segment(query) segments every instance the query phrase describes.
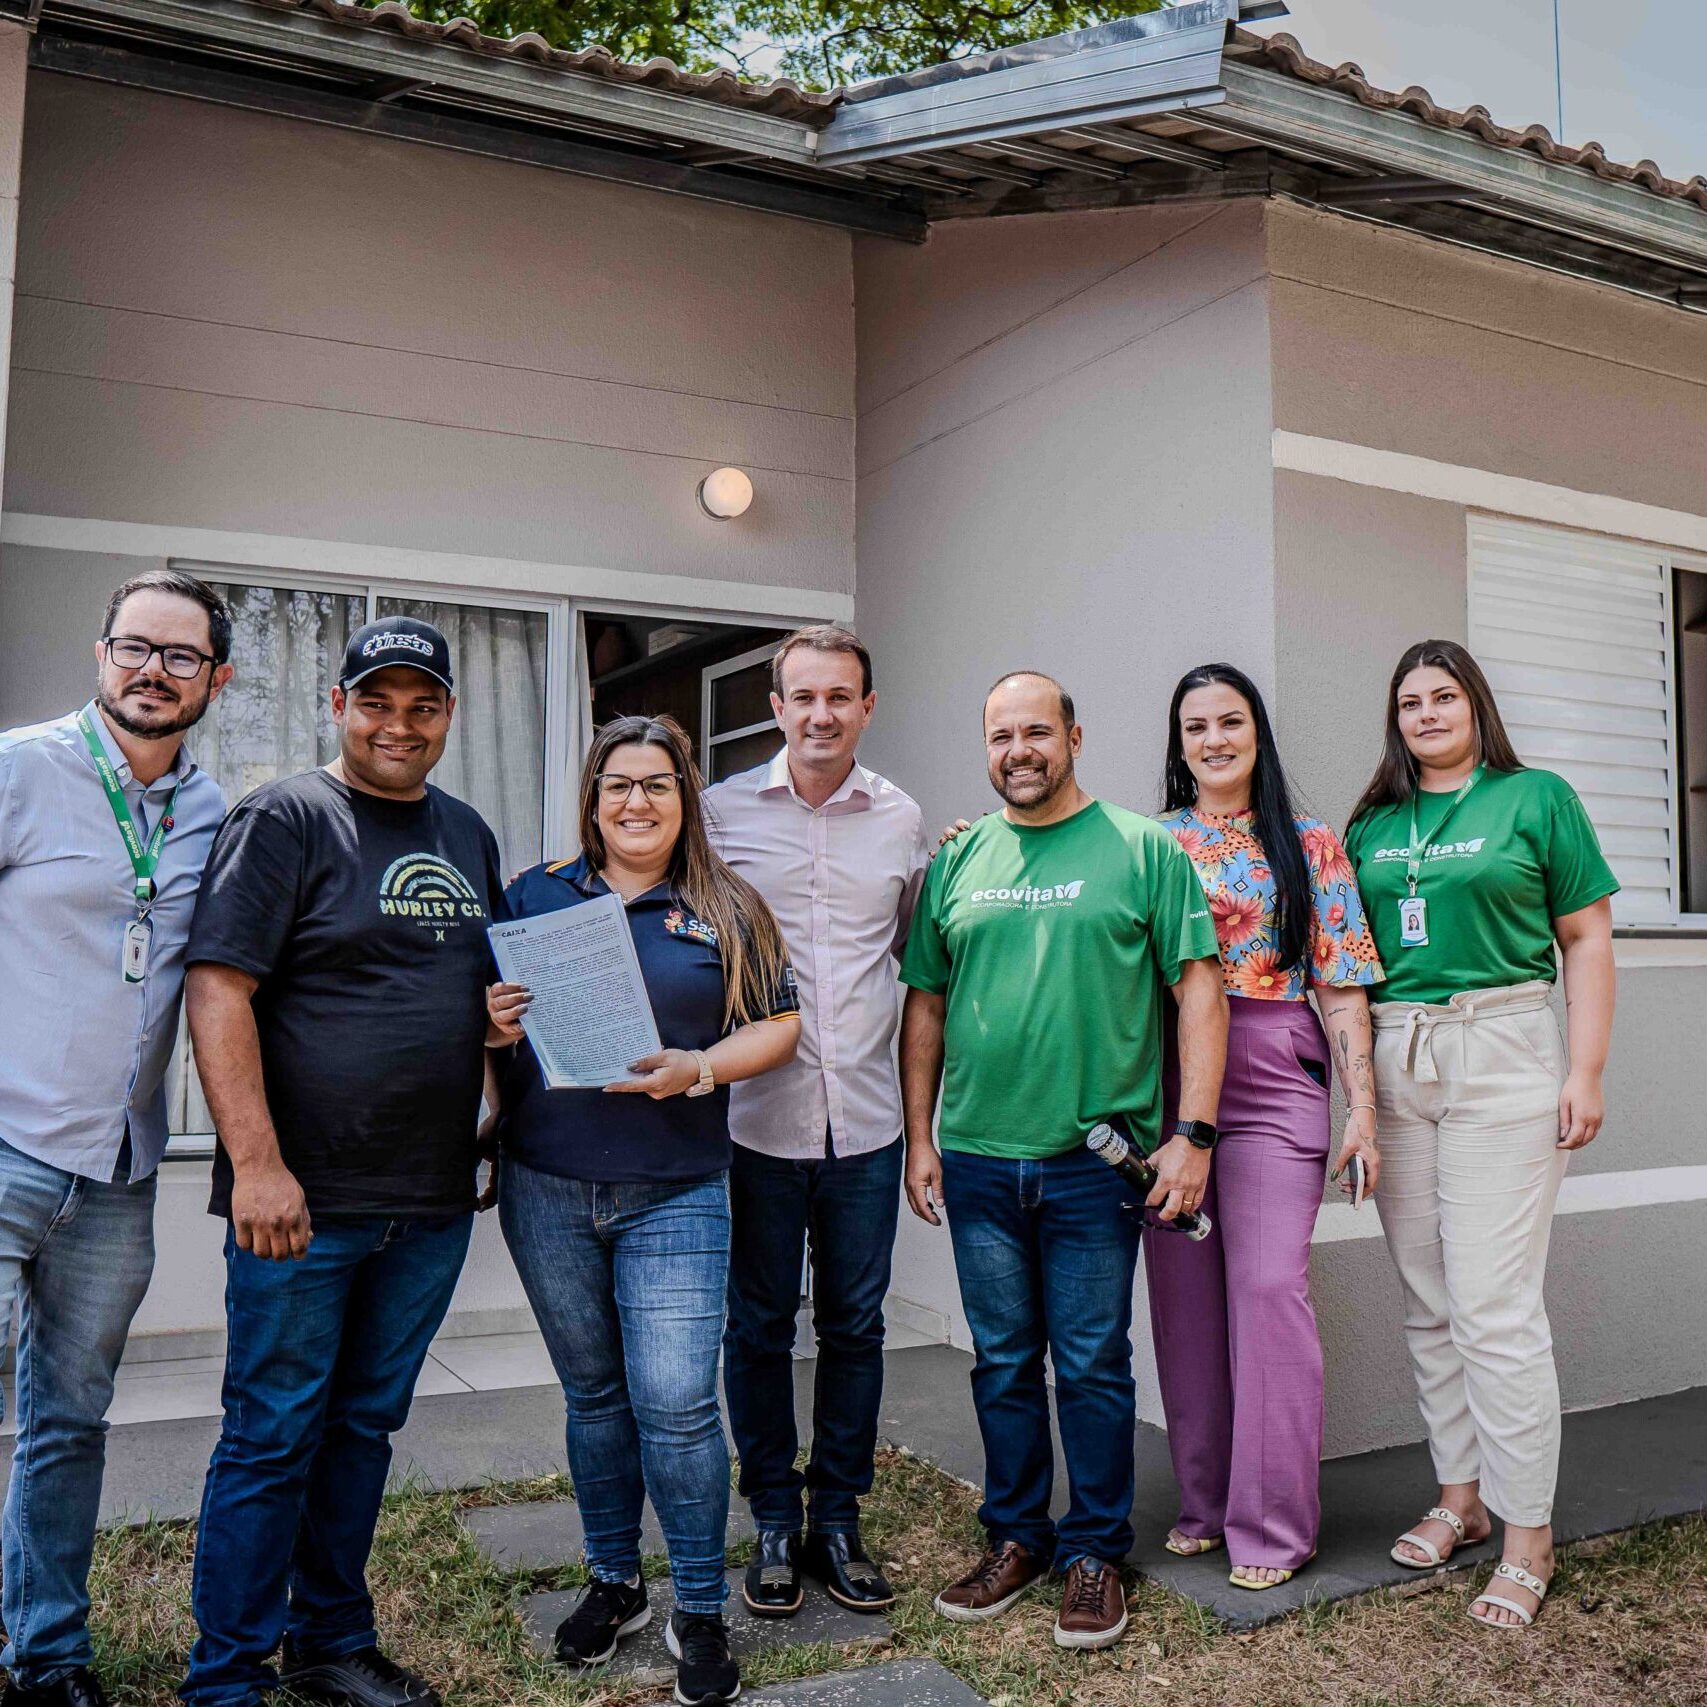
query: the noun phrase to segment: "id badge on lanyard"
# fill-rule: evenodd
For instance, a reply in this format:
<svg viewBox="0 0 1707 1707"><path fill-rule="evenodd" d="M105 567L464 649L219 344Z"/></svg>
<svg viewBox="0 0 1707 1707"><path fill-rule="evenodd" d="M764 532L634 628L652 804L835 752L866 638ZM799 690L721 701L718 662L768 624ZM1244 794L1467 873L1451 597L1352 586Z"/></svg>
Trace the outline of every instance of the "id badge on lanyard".
<svg viewBox="0 0 1707 1707"><path fill-rule="evenodd" d="M1412 895L1400 898L1398 904L1400 916L1400 945L1404 947L1426 946L1428 942L1427 917L1427 901L1424 897Z"/></svg>
<svg viewBox="0 0 1707 1707"><path fill-rule="evenodd" d="M152 928L149 911L157 893L155 878L164 844L174 825L174 810L181 784L174 786L152 834L144 841L138 831L117 776L85 711L77 713L77 723L89 751L133 869L137 915L124 926L121 942L121 978L128 984L143 983L147 974Z"/></svg>
<svg viewBox="0 0 1707 1707"><path fill-rule="evenodd" d="M152 929L150 919L144 915L132 920L124 929L120 971L126 983L141 983L146 976Z"/></svg>
<svg viewBox="0 0 1707 1707"><path fill-rule="evenodd" d="M1419 838L1417 819L1417 795L1413 793L1411 805L1410 840L1407 855L1407 878L1409 892L1398 900L1400 923L1399 945L1404 948L1427 946L1429 942L1427 901L1417 893L1427 850L1441 833L1457 807L1482 778L1485 768L1479 765L1465 780L1429 836Z"/></svg>

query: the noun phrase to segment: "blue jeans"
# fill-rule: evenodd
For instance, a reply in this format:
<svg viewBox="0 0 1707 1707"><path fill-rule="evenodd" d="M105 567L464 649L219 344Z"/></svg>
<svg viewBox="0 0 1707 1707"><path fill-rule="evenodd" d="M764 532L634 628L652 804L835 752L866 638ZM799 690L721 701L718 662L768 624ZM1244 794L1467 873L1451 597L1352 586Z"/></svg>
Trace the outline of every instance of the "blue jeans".
<svg viewBox="0 0 1707 1707"><path fill-rule="evenodd" d="M226 1235L228 1343L223 1393L224 1423L204 1487L195 1560L192 1607L200 1630L180 1696L197 1707L246 1707L276 1680L268 1663L283 1634L299 1653L333 1656L372 1647L377 1639L365 1570L391 1459L390 1436L406 1419L416 1381L451 1299L471 1237L472 1214L439 1222L379 1217L317 1223L308 1253L301 1261L263 1259L239 1248L229 1227Z"/></svg>
<svg viewBox="0 0 1707 1707"><path fill-rule="evenodd" d="M44 1685L91 1661L87 1584L103 1476L107 1409L130 1324L148 1286L154 1259L155 1176L135 1183L105 1183L64 1172L0 1142L0 1345L8 1336L14 1299L21 1300L17 1365L18 1431L3 1521L3 1618L10 1640L1 1659L24 1688Z"/></svg>
<svg viewBox="0 0 1707 1707"><path fill-rule="evenodd" d="M986 1458L985 1499L978 1516L994 1542L1012 1540L1051 1559L1059 1571L1083 1556L1118 1564L1133 1545L1135 1402L1130 1325L1140 1219L1120 1206L1128 1193L1120 1177L1087 1150L1041 1160L1015 1160L948 1151L943 1154L944 1193L963 1306L974 1341L973 1394ZM1069 1483L1069 1509L1057 1528L1049 1516L1054 1466L1044 1366L1046 1349L1053 1365L1057 1416Z"/></svg>
<svg viewBox="0 0 1707 1707"><path fill-rule="evenodd" d="M567 1457L585 1534L588 1568L601 1581L627 1581L639 1572L642 1508L649 1494L667 1544L677 1606L685 1613L718 1614L724 1602L729 1459L719 1414L716 1379L729 1253L729 1214L725 1173L683 1184L582 1182L539 1171L506 1157L500 1200L501 1226L565 1392Z"/></svg>
<svg viewBox="0 0 1707 1707"><path fill-rule="evenodd" d="M736 1145L730 1176L732 1248L723 1366L731 1429L740 1463L739 1487L760 1529L796 1532L802 1528L802 1490L809 1490L812 1526L821 1533L852 1532L859 1523L859 1497L870 1491L883 1380L883 1304L890 1278L904 1146L899 1139L880 1150L854 1156L804 1160L779 1159ZM803 1255L809 1243L812 1263L814 1328L817 1341L812 1452L803 1476L797 1467L793 1356Z"/></svg>

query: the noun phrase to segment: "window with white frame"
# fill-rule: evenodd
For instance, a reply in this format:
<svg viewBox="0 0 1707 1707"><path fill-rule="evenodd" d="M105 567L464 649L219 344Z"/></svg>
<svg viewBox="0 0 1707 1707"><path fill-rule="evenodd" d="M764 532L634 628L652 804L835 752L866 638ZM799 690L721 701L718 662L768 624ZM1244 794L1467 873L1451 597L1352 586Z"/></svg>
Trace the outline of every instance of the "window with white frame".
<svg viewBox="0 0 1707 1707"><path fill-rule="evenodd" d="M184 565L211 582L228 602L233 616L233 679L192 739L196 762L220 782L229 806L264 783L327 763L338 751L328 700L349 634L374 617L403 614L434 623L449 639L457 682L457 709L445 755L434 771L433 783L475 806L495 831L506 874L542 858L548 792L547 735L551 694L561 691L552 680L550 607L475 595L466 599L371 584L285 583L278 577L240 580L218 565ZM167 1086L173 1151L194 1154L210 1147L212 1123L196 1074L185 1028Z"/></svg>
<svg viewBox="0 0 1707 1707"><path fill-rule="evenodd" d="M1471 649L1486 671L1520 758L1562 774L1579 791L1621 886L1613 916L1621 926L1661 926L1707 922L1707 640L1707 566L1651 545L1495 517L1471 516L1469 528L1469 624Z"/></svg>

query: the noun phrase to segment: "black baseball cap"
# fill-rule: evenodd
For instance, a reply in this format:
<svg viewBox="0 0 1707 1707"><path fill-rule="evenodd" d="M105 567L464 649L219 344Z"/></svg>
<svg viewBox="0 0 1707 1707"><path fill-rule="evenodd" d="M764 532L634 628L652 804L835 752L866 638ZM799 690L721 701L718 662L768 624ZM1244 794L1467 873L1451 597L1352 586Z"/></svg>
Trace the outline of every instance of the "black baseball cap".
<svg viewBox="0 0 1707 1707"><path fill-rule="evenodd" d="M379 619L360 628L348 640L338 681L346 690L368 675L385 668L403 666L420 670L441 683L449 692L454 688L449 645L442 632L430 624L400 615Z"/></svg>

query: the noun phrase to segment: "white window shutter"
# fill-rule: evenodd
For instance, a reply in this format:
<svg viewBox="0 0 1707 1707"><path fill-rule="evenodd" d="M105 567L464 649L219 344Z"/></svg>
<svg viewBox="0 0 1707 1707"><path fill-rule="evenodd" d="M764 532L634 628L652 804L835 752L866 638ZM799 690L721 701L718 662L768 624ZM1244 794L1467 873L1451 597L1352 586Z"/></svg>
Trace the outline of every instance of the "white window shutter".
<svg viewBox="0 0 1707 1707"><path fill-rule="evenodd" d="M1526 763L1561 773L1579 792L1622 889L1614 899L1614 918L1622 924L1670 923L1677 917L1677 798L1668 565L1663 551L1622 540L1488 517L1471 516L1469 539L1469 645L1487 675L1518 754Z"/></svg>

